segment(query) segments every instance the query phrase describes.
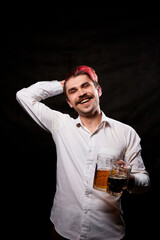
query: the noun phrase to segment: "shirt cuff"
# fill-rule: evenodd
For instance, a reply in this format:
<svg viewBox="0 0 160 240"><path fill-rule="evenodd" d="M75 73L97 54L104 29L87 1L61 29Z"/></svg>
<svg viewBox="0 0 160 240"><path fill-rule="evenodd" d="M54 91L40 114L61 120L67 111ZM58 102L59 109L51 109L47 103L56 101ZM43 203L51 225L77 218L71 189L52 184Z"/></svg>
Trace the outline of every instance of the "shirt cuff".
<svg viewBox="0 0 160 240"><path fill-rule="evenodd" d="M144 193L148 191L150 187L150 183L149 176L147 174L141 173L136 173L138 174L134 174L135 178L134 185L132 189L129 189L129 192L132 193L139 194Z"/></svg>

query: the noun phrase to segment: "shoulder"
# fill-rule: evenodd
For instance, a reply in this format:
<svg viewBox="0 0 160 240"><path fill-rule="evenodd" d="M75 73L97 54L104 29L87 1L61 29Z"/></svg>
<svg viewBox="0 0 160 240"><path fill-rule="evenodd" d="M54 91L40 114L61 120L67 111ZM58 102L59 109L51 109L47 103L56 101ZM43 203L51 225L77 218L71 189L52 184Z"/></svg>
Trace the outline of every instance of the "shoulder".
<svg viewBox="0 0 160 240"><path fill-rule="evenodd" d="M130 147L135 148L135 146L139 146L139 144L141 140L140 136L138 134L135 129L131 126L127 124L121 122L113 119L111 119L110 122L111 126L118 135L122 137L121 138L125 141L126 147Z"/></svg>
<svg viewBox="0 0 160 240"><path fill-rule="evenodd" d="M136 131L133 127L127 124L117 120L110 118L108 118L108 122L110 126L114 131L119 132L119 133L124 135L126 138L127 136L127 138L132 136L133 137L139 137L139 136Z"/></svg>
<svg viewBox="0 0 160 240"><path fill-rule="evenodd" d="M107 117L108 121L110 126L114 128L119 128L123 130L134 130L131 126L127 124L117 120L110 118Z"/></svg>
<svg viewBox="0 0 160 240"><path fill-rule="evenodd" d="M67 127L68 128L72 126L76 125L77 121L77 119L76 119L69 115L69 114L54 110L51 110L52 113L51 113L54 118L54 120L56 116L56 121L60 123L60 126L62 126L62 125Z"/></svg>

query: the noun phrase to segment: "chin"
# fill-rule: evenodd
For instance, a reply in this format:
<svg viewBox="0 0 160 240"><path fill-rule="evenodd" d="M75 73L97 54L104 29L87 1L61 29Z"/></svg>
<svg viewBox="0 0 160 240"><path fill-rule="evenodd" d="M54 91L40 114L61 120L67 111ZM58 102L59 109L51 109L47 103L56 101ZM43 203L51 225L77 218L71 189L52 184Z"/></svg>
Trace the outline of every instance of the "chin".
<svg viewBox="0 0 160 240"><path fill-rule="evenodd" d="M93 116L94 112L93 110L89 111L80 111L79 114L80 115L84 117L89 117Z"/></svg>

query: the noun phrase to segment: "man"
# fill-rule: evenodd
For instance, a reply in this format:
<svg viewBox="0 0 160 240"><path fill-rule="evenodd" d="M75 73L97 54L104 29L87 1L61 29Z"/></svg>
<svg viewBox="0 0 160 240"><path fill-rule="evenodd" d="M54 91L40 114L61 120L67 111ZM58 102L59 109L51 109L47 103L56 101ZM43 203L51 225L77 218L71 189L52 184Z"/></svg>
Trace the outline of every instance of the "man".
<svg viewBox="0 0 160 240"><path fill-rule="evenodd" d="M35 121L43 128L50 132L56 145L57 155L57 178L56 193L54 199L50 217L53 224L53 232L57 237L53 239L64 239L59 236L72 240L85 239L97 239L121 240L125 235L125 228L122 216L121 203L121 199L110 195L106 192L103 192L93 189L93 183L96 163L98 154L103 153L109 156L114 156L119 163L132 166L132 172L128 184L128 190L132 193L140 193L148 190L150 180L141 157L141 152L140 139L134 129L127 125L107 117L100 109L99 99L102 94L101 88L98 82L98 78L95 72L92 68L83 65L78 67L62 81L45 81L34 84L17 92L17 99ZM70 107L74 108L78 114L78 119L73 119L68 115L51 109L39 101L65 92L67 101Z"/></svg>

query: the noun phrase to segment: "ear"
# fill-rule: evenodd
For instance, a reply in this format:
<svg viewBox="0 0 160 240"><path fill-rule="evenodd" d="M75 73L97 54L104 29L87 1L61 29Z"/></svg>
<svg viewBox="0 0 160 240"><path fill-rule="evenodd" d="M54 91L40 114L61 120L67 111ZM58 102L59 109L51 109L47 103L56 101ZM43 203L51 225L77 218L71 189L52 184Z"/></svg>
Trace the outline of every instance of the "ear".
<svg viewBox="0 0 160 240"><path fill-rule="evenodd" d="M100 86L100 84L97 88L99 98L102 94L102 90Z"/></svg>
<svg viewBox="0 0 160 240"><path fill-rule="evenodd" d="M73 107L68 98L66 98L66 100L70 107L73 108Z"/></svg>

